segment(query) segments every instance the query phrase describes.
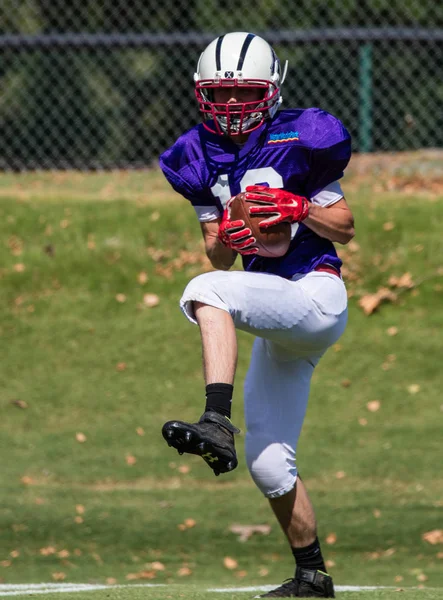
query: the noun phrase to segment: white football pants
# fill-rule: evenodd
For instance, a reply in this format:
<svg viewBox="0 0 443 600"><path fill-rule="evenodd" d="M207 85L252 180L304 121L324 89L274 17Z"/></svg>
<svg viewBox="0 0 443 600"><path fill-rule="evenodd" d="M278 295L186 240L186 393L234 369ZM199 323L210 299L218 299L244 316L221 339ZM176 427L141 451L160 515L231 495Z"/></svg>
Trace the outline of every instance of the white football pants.
<svg viewBox="0 0 443 600"><path fill-rule="evenodd" d="M312 272L306 275L296 275L291 281L271 274L236 271L214 271L197 276L187 285L180 302L181 309L191 322L196 323L192 301L198 301L231 313L236 328L256 335L244 388L246 435L246 459L253 480L266 497L273 498L289 492L295 485L297 474L295 458L297 445L307 406L311 378L315 367L327 348L336 342L345 329L347 318L347 296L344 282L337 276L324 272Z"/></svg>

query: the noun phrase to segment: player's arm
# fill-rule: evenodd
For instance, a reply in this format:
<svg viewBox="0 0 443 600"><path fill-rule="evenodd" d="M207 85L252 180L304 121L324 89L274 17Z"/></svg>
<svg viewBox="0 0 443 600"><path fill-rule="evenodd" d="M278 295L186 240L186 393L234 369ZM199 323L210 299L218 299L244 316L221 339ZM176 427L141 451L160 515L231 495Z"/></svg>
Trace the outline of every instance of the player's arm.
<svg viewBox="0 0 443 600"><path fill-rule="evenodd" d="M307 215L302 222L320 236L333 242L337 242L341 244L347 244L355 236L354 221L353 215L344 197L332 205L324 207L313 203L309 203L309 210Z"/></svg>
<svg viewBox="0 0 443 600"><path fill-rule="evenodd" d="M221 270L229 270L234 263L237 255L237 252L224 245L219 238L219 228L221 221L220 217L219 219L213 221L200 223L205 245L206 254L214 268Z"/></svg>
<svg viewBox="0 0 443 600"><path fill-rule="evenodd" d="M248 207L251 215L264 217L259 226L265 229L284 222L295 223L303 223L320 236L332 241L347 244L354 236L354 221L352 213L343 196L335 202L327 206L323 206L309 201L306 197L297 195L282 189L258 185L246 187L246 198L254 201L256 205Z"/></svg>

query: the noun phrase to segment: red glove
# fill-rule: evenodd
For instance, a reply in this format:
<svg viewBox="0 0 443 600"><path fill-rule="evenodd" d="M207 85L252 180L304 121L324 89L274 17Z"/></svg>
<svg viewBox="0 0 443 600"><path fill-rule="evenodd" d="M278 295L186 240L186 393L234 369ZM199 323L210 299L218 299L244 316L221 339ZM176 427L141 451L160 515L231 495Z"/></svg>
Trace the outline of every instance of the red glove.
<svg viewBox="0 0 443 600"><path fill-rule="evenodd" d="M256 240L253 236L250 228L245 227L245 222L241 220L230 221L230 205L233 198L231 198L228 202L224 211L218 232L218 238L224 245L244 255L250 255L258 253L258 248L254 246Z"/></svg>
<svg viewBox="0 0 443 600"><path fill-rule="evenodd" d="M305 197L296 195L283 189L271 188L262 185L246 186L246 199L253 200L260 206L249 206L249 214L263 216L268 218L260 222L260 227L267 228L280 223L286 222L291 223L303 221L308 216L309 210L309 201Z"/></svg>

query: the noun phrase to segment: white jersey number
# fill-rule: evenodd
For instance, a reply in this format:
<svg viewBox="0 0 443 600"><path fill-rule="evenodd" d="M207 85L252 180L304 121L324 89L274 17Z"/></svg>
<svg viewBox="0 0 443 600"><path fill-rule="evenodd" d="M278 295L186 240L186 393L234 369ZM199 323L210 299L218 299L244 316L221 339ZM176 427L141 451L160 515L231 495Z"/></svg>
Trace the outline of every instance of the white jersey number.
<svg viewBox="0 0 443 600"><path fill-rule="evenodd" d="M240 182L241 192L245 191L246 187L250 185L266 184L270 187L275 188L283 188L283 177L272 167L261 167L263 168L251 169L246 171ZM229 175L227 174L219 175L216 185L212 186L211 191L215 197L218 197L224 208L228 201L232 196L229 183Z"/></svg>
<svg viewBox="0 0 443 600"><path fill-rule="evenodd" d="M245 191L247 186L252 185L267 184L272 188L283 188L283 177L272 167L261 167L263 168L251 169L246 171L240 182L241 192ZM224 174L219 176L216 184L212 186L211 191L215 197L218 197L224 209L229 200L232 196L229 183L229 174ZM291 239L295 236L299 226L298 222L291 225Z"/></svg>

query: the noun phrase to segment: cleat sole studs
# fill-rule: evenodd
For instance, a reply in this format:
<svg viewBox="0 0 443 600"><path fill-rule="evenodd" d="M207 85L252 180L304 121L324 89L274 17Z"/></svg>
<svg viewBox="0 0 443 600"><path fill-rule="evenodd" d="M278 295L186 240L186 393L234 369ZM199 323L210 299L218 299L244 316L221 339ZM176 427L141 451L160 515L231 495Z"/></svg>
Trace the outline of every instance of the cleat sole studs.
<svg viewBox="0 0 443 600"><path fill-rule="evenodd" d="M167 429L165 433L167 438L170 439L173 437L173 433L172 429Z"/></svg>
<svg viewBox="0 0 443 600"><path fill-rule="evenodd" d="M188 444L191 441L192 437L192 432L188 431L185 434L185 440Z"/></svg>
<svg viewBox="0 0 443 600"><path fill-rule="evenodd" d="M197 446L198 448L201 452L205 452L205 442L202 442Z"/></svg>

